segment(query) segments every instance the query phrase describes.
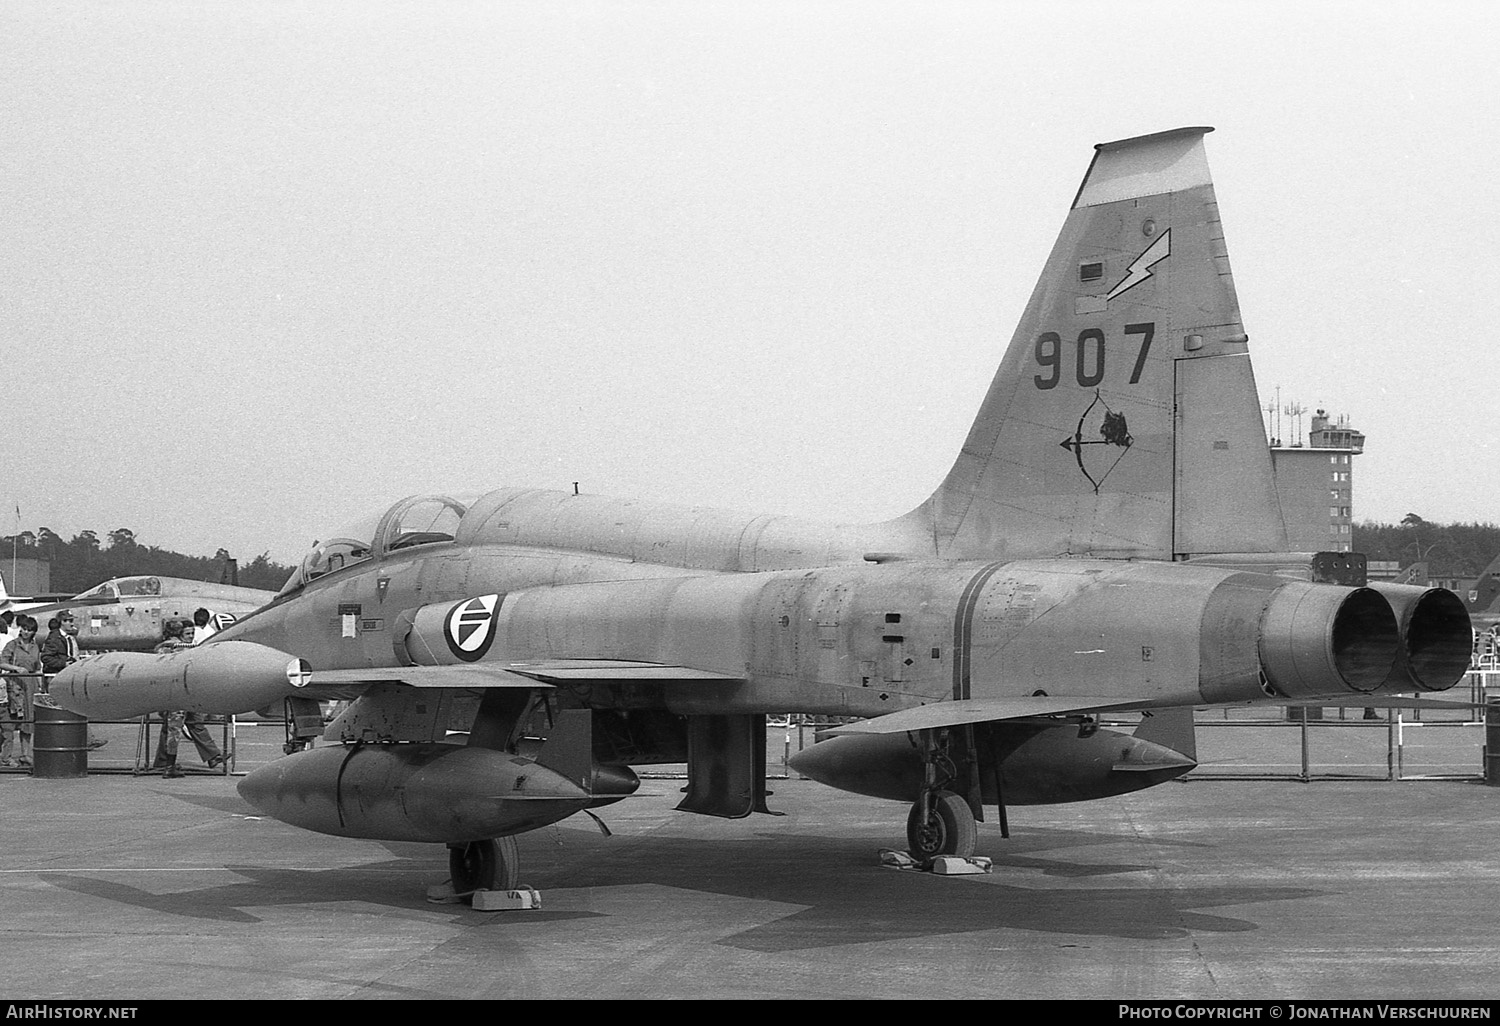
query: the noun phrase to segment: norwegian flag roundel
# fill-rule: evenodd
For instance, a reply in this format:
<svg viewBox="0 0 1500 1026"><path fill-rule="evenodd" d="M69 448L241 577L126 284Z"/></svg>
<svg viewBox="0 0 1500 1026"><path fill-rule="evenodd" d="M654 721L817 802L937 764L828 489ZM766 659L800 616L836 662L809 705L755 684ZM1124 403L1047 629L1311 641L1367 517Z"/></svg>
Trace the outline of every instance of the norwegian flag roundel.
<svg viewBox="0 0 1500 1026"><path fill-rule="evenodd" d="M444 623L444 636L450 651L460 660L471 662L481 659L490 648L496 632L496 620L501 598L497 593L471 599L457 604L449 611Z"/></svg>

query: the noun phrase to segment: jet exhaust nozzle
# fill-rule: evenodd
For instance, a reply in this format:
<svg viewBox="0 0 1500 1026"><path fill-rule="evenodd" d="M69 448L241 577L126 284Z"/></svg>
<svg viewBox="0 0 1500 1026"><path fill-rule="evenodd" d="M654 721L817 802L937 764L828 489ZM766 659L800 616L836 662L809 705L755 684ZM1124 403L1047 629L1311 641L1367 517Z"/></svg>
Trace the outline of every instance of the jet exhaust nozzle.
<svg viewBox="0 0 1500 1026"><path fill-rule="evenodd" d="M1468 672L1473 646L1472 626L1467 609L1457 595L1447 589L1376 583L1370 587L1383 595L1393 608L1399 624L1401 644L1396 665L1382 690L1397 691L1425 690L1438 692L1453 687Z"/></svg>
<svg viewBox="0 0 1500 1026"><path fill-rule="evenodd" d="M1397 618L1388 601L1378 592L1369 588L1352 589L1293 581L1274 591L1261 619L1260 656L1263 672L1281 696L1291 698L1333 697L1341 691L1364 693L1374 692L1391 676L1402 643Z"/></svg>

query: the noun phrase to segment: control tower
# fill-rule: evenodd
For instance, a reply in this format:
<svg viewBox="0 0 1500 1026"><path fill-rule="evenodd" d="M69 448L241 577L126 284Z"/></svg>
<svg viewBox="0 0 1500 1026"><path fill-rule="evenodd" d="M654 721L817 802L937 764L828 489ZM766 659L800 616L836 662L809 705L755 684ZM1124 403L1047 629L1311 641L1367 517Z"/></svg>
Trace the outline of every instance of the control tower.
<svg viewBox="0 0 1500 1026"><path fill-rule="evenodd" d="M1346 415L1334 419L1323 409L1317 409L1310 419L1305 445L1297 429L1291 445L1286 444L1272 431L1271 451L1276 487L1287 529L1289 545L1292 551L1350 551L1352 539L1352 458L1362 453L1366 436L1351 426ZM1295 408L1299 429L1301 407Z"/></svg>

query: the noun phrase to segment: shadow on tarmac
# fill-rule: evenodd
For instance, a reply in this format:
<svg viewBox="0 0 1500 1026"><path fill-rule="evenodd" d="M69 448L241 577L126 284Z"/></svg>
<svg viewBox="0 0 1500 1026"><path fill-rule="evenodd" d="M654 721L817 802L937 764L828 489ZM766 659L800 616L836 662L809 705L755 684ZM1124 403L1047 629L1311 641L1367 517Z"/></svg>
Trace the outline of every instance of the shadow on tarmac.
<svg viewBox="0 0 1500 1026"><path fill-rule="evenodd" d="M583 830L559 830L546 851L533 841L524 850L525 881L545 892L652 886L800 906L801 910L717 940L719 944L749 950L773 952L961 934L1004 928L1051 934L1159 940L1185 937L1195 932L1238 933L1259 928L1251 919L1211 913L1204 909L1298 900L1324 893L1313 889L1250 885L1162 888L1154 865L1094 863L1028 855L1027 850L1081 847L1111 840L1081 831L1049 830L1018 832L987 876L946 878L879 867L867 840L806 835L765 834L733 840L653 836L608 839ZM433 905L422 900L425 886L446 874L444 850L433 844L384 844L395 858L360 866L320 870L261 869L250 865L226 865L241 881L162 895L108 879L64 873L39 874L48 885L150 911L226 923L262 923L253 910L270 906L359 902L426 919L438 914L456 925L511 930L572 919L608 918L607 914L583 909L545 909L513 916L477 913L462 905ZM1037 888L1007 882L1032 874L1070 879L1150 873L1148 886L1108 888ZM216 809L231 800L184 799Z"/></svg>
<svg viewBox="0 0 1500 1026"><path fill-rule="evenodd" d="M571 844L570 857L529 875L539 887L597 887L650 884L805 906L803 910L718 941L728 946L768 952L986 931L1002 927L1046 933L1153 939L1181 938L1197 931L1232 933L1258 929L1254 921L1200 912L1204 908L1296 900L1323 893L1314 889L1247 885L1169 889L1159 886L1157 865L1103 864L1033 857L1020 852L997 855L991 875L950 878L878 867L867 841L804 835L764 835L742 842L650 838L631 842L630 851L610 854L608 839L590 837ZM1006 882L1033 872L1046 876L1078 879L1140 873L1153 874L1151 887L1041 889ZM1080 832L1050 830L1019 833L999 844L1034 849L1099 844L1111 838Z"/></svg>

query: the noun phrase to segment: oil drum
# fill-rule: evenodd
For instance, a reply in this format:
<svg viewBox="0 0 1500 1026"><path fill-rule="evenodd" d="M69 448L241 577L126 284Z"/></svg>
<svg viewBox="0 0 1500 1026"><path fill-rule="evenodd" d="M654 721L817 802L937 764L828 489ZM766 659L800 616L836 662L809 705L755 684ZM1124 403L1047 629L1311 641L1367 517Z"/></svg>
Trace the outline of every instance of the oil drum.
<svg viewBox="0 0 1500 1026"><path fill-rule="evenodd" d="M33 776L40 778L74 778L87 776L88 737L87 718L63 709L38 702L33 707Z"/></svg>

